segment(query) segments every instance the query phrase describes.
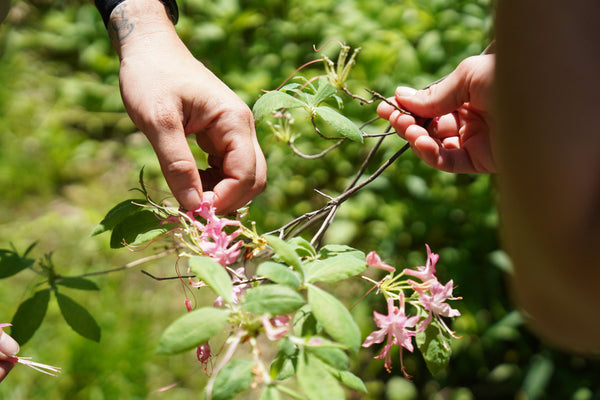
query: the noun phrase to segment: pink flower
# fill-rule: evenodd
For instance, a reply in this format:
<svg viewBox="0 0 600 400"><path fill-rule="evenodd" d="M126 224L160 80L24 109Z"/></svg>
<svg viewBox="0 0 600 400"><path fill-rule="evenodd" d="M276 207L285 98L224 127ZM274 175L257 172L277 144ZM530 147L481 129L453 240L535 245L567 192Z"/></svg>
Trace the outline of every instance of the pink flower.
<svg viewBox="0 0 600 400"><path fill-rule="evenodd" d="M267 336L269 340L274 341L278 340L282 338L286 335L289 330L289 323L292 318L288 315L280 315L270 319L266 315L262 315L260 318L264 328Z"/></svg>
<svg viewBox="0 0 600 400"><path fill-rule="evenodd" d="M449 304L446 303L446 300L455 300L456 298L452 297L453 285L453 279L443 285L436 280L434 281L430 281L429 291L431 295L429 295L416 287L414 288L420 293L419 301L423 307L425 309L439 316L450 317L455 317L461 315L459 311L451 308Z"/></svg>
<svg viewBox="0 0 600 400"><path fill-rule="evenodd" d="M385 368L389 373L391 370L391 356L390 351L393 344L400 346L400 354L401 366L403 373L407 376L403 363L403 356L402 349L405 348L411 352L413 351L412 337L416 334L414 330L407 329L415 326L419 318L417 315L409 318L405 315L403 293L400 293L399 301L400 307L398 308L394 306L394 302L392 298L388 298L388 315L383 315L374 311L374 319L375 323L380 329L371 333L365 340L362 346L369 347L375 343L380 343L387 338L386 343L380 354L375 357L377 359L385 358Z"/></svg>
<svg viewBox="0 0 600 400"><path fill-rule="evenodd" d="M417 267L416 271L412 269L408 268L404 269L402 273L409 275L419 278L423 283L431 279L436 279L435 276L436 270L435 266L439 258L439 255L431 252L430 247L426 244L427 254L427 258L426 265Z"/></svg>
<svg viewBox="0 0 600 400"><path fill-rule="evenodd" d="M228 226L234 226L241 227L241 222L219 217L215 214L215 210L211 202L207 201L203 201L200 207L186 214L191 218L193 226L199 231L199 246L201 251L212 259L224 266L232 265L240 255L243 243L239 241L234 244L231 243L241 234L241 228L236 230L229 234L223 230ZM197 215L204 219L206 223L202 223L194 217Z"/></svg>
<svg viewBox="0 0 600 400"><path fill-rule="evenodd" d="M423 285L419 285L414 282L410 281L413 287L419 294L418 300L422 307L429 312L427 318L420 323L417 332L421 332L425 330L433 318L453 337L456 337L453 331L451 331L441 317L456 317L462 314L445 302L448 300L457 300L461 298L452 297L453 285L453 279L443 285L436 279L428 281L427 288Z"/></svg>
<svg viewBox="0 0 600 400"><path fill-rule="evenodd" d="M387 264L383 263L380 257L375 251L371 251L366 257L366 264L370 267L381 269L385 270L389 272L394 272L395 268Z"/></svg>

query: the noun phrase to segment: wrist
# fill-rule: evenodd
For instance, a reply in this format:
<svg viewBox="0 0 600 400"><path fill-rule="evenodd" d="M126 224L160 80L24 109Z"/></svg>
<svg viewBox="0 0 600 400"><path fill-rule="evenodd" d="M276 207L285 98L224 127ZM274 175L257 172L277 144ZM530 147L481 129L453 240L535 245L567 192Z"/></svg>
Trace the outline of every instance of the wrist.
<svg viewBox="0 0 600 400"><path fill-rule="evenodd" d="M127 0L92 0L95 4L99 11L106 27L108 27L110 17L112 12L118 5ZM176 0L158 0L163 4L168 15L174 25L177 23L179 16L178 8Z"/></svg>
<svg viewBox="0 0 600 400"><path fill-rule="evenodd" d="M113 46L122 59L129 51L143 49L147 50L157 46L159 41L168 38L178 39L173 22L162 0L120 0L120 2L113 8L107 21L106 21L109 34ZM96 0L97 4L101 0Z"/></svg>

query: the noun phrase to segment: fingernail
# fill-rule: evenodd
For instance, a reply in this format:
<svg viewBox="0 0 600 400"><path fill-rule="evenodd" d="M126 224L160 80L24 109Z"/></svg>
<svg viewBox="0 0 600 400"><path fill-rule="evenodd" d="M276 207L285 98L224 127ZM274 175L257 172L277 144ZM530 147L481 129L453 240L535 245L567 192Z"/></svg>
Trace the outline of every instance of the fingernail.
<svg viewBox="0 0 600 400"><path fill-rule="evenodd" d="M212 202L216 199L216 197L215 193L211 191L208 191L203 193L202 198L203 201Z"/></svg>
<svg viewBox="0 0 600 400"><path fill-rule="evenodd" d="M397 87L395 92L396 96L410 96L414 95L417 91L416 89L409 87L399 86L401 87Z"/></svg>
<svg viewBox="0 0 600 400"><path fill-rule="evenodd" d="M200 206L201 202L201 198L199 192L194 188L190 188L180 193L179 199L181 204L184 208L188 210L192 210Z"/></svg>
<svg viewBox="0 0 600 400"><path fill-rule="evenodd" d="M14 357L19 351L19 345L12 337L7 334L2 332L0 335L0 358L7 358Z"/></svg>

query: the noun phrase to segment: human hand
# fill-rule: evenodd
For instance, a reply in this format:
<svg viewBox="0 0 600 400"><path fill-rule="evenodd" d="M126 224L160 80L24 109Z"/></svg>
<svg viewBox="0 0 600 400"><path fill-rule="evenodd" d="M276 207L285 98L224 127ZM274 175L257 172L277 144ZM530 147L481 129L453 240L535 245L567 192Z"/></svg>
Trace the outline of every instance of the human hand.
<svg viewBox="0 0 600 400"><path fill-rule="evenodd" d="M482 55L465 59L453 72L440 82L420 91L405 87L396 88L395 98L388 100L401 108L410 112L415 116L402 113L391 105L383 102L378 107L378 114L383 118L388 119L398 134L409 142L415 154L429 165L443 171L458 173L491 173L496 171L491 145L491 140L493 119L492 112L494 69L495 55ZM433 118L432 122L425 128L419 124L422 118Z"/></svg>
<svg viewBox="0 0 600 400"><path fill-rule="evenodd" d="M121 59L120 82L123 101L130 116L139 129L145 133L157 154L163 174L174 196L185 209L191 210L200 206L202 190L211 190L217 213L228 213L244 205L264 189L266 182L266 164L257 140L251 111L243 101L191 54L179 38L161 3L144 0L129 0L116 7L111 16L112 39ZM208 160L210 168L199 173L185 135L194 135L198 144L209 156Z"/></svg>
<svg viewBox="0 0 600 400"><path fill-rule="evenodd" d="M14 366L16 362L12 360L19 350L19 345L12 337L7 334L3 332L1 325L0 328L0 382L2 381Z"/></svg>

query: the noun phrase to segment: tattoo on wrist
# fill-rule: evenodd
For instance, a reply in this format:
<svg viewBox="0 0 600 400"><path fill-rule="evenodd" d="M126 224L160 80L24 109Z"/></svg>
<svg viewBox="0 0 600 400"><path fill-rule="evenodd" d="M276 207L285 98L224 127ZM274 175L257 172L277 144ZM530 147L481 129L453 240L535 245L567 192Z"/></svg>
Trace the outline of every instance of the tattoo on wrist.
<svg viewBox="0 0 600 400"><path fill-rule="evenodd" d="M120 3L112 12L117 16L116 21L111 20L110 24L111 30L115 36L118 41L120 42L130 35L134 28L134 24L126 15L126 11L127 3Z"/></svg>

